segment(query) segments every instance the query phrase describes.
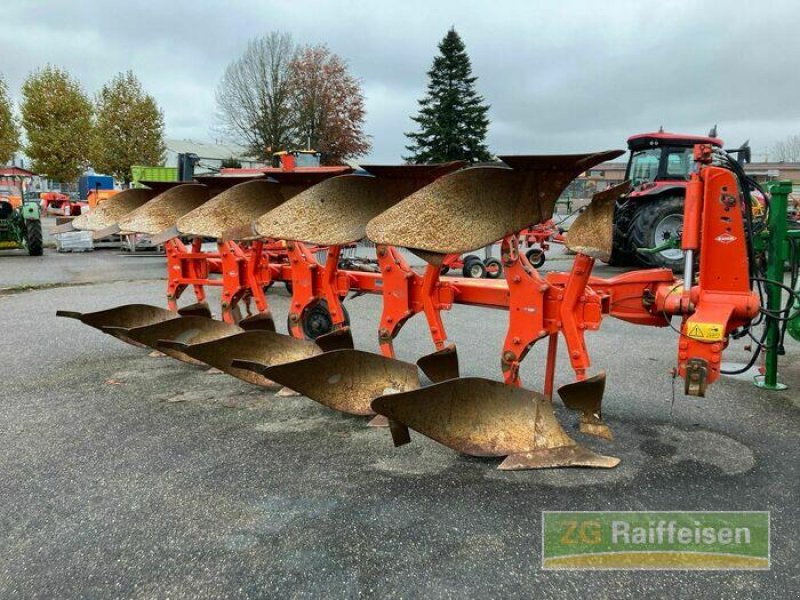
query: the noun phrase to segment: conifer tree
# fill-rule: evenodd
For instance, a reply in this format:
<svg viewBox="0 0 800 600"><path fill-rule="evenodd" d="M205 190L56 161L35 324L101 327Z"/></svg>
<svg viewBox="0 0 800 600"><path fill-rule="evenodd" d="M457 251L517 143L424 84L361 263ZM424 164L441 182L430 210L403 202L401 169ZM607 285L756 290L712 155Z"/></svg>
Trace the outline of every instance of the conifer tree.
<svg viewBox="0 0 800 600"><path fill-rule="evenodd" d="M457 160L488 161L491 157L485 142L489 122L488 113L489 107L475 89L476 77L472 75L471 63L463 42L455 29L451 28L438 46L440 53L434 60L432 68L428 71L429 81L427 95L419 101L420 110L417 116L411 118L419 125L419 131L405 134L413 142L405 148L411 153L405 160L415 163L430 163Z"/></svg>

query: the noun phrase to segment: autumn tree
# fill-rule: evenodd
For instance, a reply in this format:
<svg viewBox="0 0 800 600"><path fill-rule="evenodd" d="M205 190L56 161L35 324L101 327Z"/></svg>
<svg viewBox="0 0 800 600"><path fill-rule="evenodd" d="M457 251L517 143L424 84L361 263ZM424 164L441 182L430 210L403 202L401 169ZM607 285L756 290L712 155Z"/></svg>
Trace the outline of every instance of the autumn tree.
<svg viewBox="0 0 800 600"><path fill-rule="evenodd" d="M14 153L19 147L19 130L14 118L7 86L1 75L0 77L0 165L4 164L12 159Z"/></svg>
<svg viewBox="0 0 800 600"><path fill-rule="evenodd" d="M295 138L295 120L292 113L290 81L290 65L296 53L296 47L289 34L274 32L266 36L250 41L243 55L228 66L217 88L216 97L219 118L226 133L234 139L246 146L252 155L260 159L269 159L272 152L287 149L292 146Z"/></svg>
<svg viewBox="0 0 800 600"><path fill-rule="evenodd" d="M117 75L98 92L95 101L96 120L90 157L95 170L113 175L127 184L131 179L131 166L139 164L148 165L161 165L165 153L164 136L164 117L154 98L144 92L141 84L132 71Z"/></svg>
<svg viewBox="0 0 800 600"><path fill-rule="evenodd" d="M57 181L70 182L78 177L89 154L93 110L91 102L77 81L72 78L66 70L49 65L31 73L23 85L21 106L22 124L26 132L27 142L25 152L32 160L34 170Z"/></svg>
<svg viewBox="0 0 800 600"><path fill-rule="evenodd" d="M792 135L774 145L772 151L772 155L775 161L780 162L795 162L800 161L800 135Z"/></svg>
<svg viewBox="0 0 800 600"><path fill-rule="evenodd" d="M365 115L364 98L359 80L349 73L346 62L323 45L304 47L290 65L290 85L292 92L292 105L296 122L297 144L322 152L324 163L337 164L344 160L366 154L372 146L363 130Z"/></svg>
<svg viewBox="0 0 800 600"><path fill-rule="evenodd" d="M429 82L426 96L419 101L420 109L418 115L411 118L419 125L419 132L405 133L412 143L405 148L411 153L405 160L416 163L430 163L457 160L486 161L491 159L485 141L489 123L488 114L489 107L477 92L475 84L478 78L472 75L471 63L463 42L457 32L451 28L438 46L440 53L434 60L432 67L428 72Z"/></svg>

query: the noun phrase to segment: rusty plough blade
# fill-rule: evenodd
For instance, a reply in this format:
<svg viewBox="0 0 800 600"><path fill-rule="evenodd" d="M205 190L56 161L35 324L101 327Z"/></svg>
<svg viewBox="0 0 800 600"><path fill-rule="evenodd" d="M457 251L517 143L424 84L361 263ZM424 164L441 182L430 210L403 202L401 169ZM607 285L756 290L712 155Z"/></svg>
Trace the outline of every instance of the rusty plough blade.
<svg viewBox="0 0 800 600"><path fill-rule="evenodd" d="M76 319L89 326L97 329L138 347L144 347L144 344L133 339L126 334L128 330L176 319L185 314L195 315L211 319L211 312L206 304L196 304L176 312L150 305L142 304L128 304L105 310L87 313L61 310L57 311L56 316Z"/></svg>
<svg viewBox="0 0 800 600"><path fill-rule="evenodd" d="M448 347L422 357L416 361L417 365L432 382L437 383L452 379L459 378L459 368L457 350L455 345L449 345Z"/></svg>
<svg viewBox="0 0 800 600"><path fill-rule="evenodd" d="M631 182L625 182L593 195L590 203L576 219L566 234L566 246L571 250L577 253L581 253L606 262L610 259L613 247L614 225L614 212L616 201L631 189Z"/></svg>
<svg viewBox="0 0 800 600"><path fill-rule="evenodd" d="M419 376L415 365L367 352L355 350L336 350L294 362L274 366L242 361L233 361L233 367L255 370L268 379L279 383L337 411L354 415L374 415L371 403L374 398L383 394L411 390L419 387Z"/></svg>
<svg viewBox="0 0 800 600"><path fill-rule="evenodd" d="M129 189L119 193L99 204L92 211L81 215L69 222L51 229L51 233L61 233L75 230L97 232L115 225L121 218L145 204L157 195L155 191L147 189Z"/></svg>
<svg viewBox="0 0 800 600"><path fill-rule="evenodd" d="M258 330L259 331L276 331L274 320L270 312L263 312L261 313L256 313L242 319L237 323L243 330L248 331Z"/></svg>
<svg viewBox="0 0 800 600"><path fill-rule="evenodd" d="M239 361L256 364L259 369L281 364L294 362L320 354L322 350L313 342L297 339L270 331L246 331L207 342L187 344L179 341L163 341L158 344L159 349L165 348L179 351L200 362L216 368L233 376L253 384L264 386L275 385L258 371L251 368L240 368L232 366L233 361Z"/></svg>
<svg viewBox="0 0 800 600"><path fill-rule="evenodd" d="M507 456L499 469L510 470L561 467L587 467L610 468L618 465L619 459L597 454L579 445L567 435L556 420L551 404L542 395L535 392L480 378L459 378L421 389L378 397L372 403L372 408L390 420L410 428L448 447L465 454L484 457Z"/></svg>
<svg viewBox="0 0 800 600"><path fill-rule="evenodd" d="M511 168L493 167L472 167L444 176L410 195L372 220L367 227L367 235L374 242L435 254L461 254L492 244L505 236L552 217L556 200L572 179L592 166L621 155L623 151L609 151L593 154L558 156L526 156L500 157Z"/></svg>
<svg viewBox="0 0 800 600"><path fill-rule="evenodd" d="M257 234L264 237L305 242L327 246L343 245L363 238L365 225L372 218L391 206L401 198L406 187L402 181L386 180L360 175L340 175L326 180L295 196L257 220L255 226Z"/></svg>
<svg viewBox="0 0 800 600"><path fill-rule="evenodd" d="M263 215L277 207L285 201L280 185L274 182L257 179L238 184L220 193L197 208L179 218L175 226L177 234L222 239L225 233L233 229L249 225ZM254 237L251 230L250 237Z"/></svg>
<svg viewBox="0 0 800 600"><path fill-rule="evenodd" d="M609 427L602 420L601 406L604 393L606 376L604 371L596 375L581 381L577 381L563 386L558 389L558 393L567 408L581 412L579 428L581 432L597 436L612 441L613 435Z"/></svg>
<svg viewBox="0 0 800 600"><path fill-rule="evenodd" d="M343 327L317 337L314 341L316 345L320 347L324 352L328 352L338 350L354 349L354 342L351 329L348 327Z"/></svg>
<svg viewBox="0 0 800 600"><path fill-rule="evenodd" d="M177 220L182 216L198 207L209 199L209 190L207 186L199 184L189 183L171 187L148 202L121 218L117 224L118 231L124 233L138 233L150 235L156 235L174 226Z"/></svg>
<svg viewBox="0 0 800 600"><path fill-rule="evenodd" d="M205 342L236 334L243 331L240 327L208 318L195 316L182 317L166 320L149 325L131 328L106 326L101 329L105 332L111 334L123 335L141 344L160 351L183 362L194 365L202 365L203 363L191 357L178 348L167 347L159 344L164 341L174 341L188 344Z"/></svg>

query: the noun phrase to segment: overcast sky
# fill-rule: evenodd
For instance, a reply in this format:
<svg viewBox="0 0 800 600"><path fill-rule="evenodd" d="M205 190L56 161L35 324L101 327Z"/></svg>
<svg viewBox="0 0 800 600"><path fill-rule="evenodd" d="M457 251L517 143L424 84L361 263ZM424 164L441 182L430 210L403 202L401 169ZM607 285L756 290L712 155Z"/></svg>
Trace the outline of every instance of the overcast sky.
<svg viewBox="0 0 800 600"><path fill-rule="evenodd" d="M324 43L348 61L352 72L363 81L367 110L366 130L373 138L373 152L364 162L399 162L406 140L403 133L414 127L408 116L415 113L438 42L453 25L465 41L480 92L491 106L488 145L496 153L559 153L623 147L629 134L665 127L668 131L704 133L717 122L720 134L731 147L749 138L757 161L774 142L800 132L800 7L796 1L601 1L391 0L322 2L313 0L247 1L162 0L152 1L121 0L95 1L3 0L0 21L0 69L15 97L28 72L48 62L67 68L92 94L117 72L132 69L165 111L167 137L214 140L214 90L227 64L242 52L248 39L275 30L290 32L297 43Z"/></svg>

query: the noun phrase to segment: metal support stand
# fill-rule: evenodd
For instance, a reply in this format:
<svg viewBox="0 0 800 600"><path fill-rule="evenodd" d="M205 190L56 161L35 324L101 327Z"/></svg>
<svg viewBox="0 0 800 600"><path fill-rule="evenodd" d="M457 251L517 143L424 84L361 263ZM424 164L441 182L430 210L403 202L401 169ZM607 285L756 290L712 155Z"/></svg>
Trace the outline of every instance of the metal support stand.
<svg viewBox="0 0 800 600"><path fill-rule="evenodd" d="M768 237L766 241L767 263L767 278L771 281L783 281L786 256L788 195L793 191L790 180L771 183L767 188L771 196L768 226ZM767 333L763 376L755 378L754 382L757 387L769 390L784 390L788 387L778 380L778 361L780 338L780 323L777 319L766 317ZM783 302L783 288L767 283L767 304L769 311L776 313L781 310Z"/></svg>

